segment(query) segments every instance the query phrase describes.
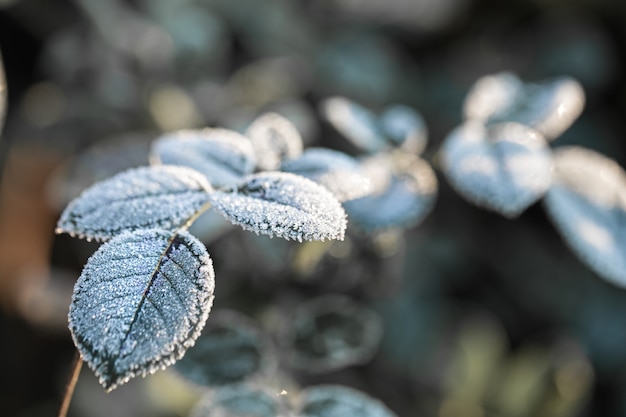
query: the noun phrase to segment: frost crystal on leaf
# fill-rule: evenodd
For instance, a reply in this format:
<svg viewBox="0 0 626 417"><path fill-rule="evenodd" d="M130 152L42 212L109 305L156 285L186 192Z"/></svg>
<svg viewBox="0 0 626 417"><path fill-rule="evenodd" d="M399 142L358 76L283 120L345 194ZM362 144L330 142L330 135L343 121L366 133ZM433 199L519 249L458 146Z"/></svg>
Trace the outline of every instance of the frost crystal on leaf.
<svg viewBox="0 0 626 417"><path fill-rule="evenodd" d="M348 416L371 417L397 417L394 413L380 401L354 389L338 385L320 385L305 389L301 395L299 416L304 417L344 417Z"/></svg>
<svg viewBox="0 0 626 417"><path fill-rule="evenodd" d="M251 142L245 137L234 131L223 129L214 129L209 128L201 130L184 130L164 135L157 139L153 144L151 154L151 159L154 164L180 165L190 167L204 174L215 188L233 184L238 181L244 176L253 173L256 163L256 159Z"/></svg>
<svg viewBox="0 0 626 417"><path fill-rule="evenodd" d="M366 232L373 232L393 228L403 228L417 225L434 207L438 186L436 176L428 162L414 155L404 154L395 161L388 158L374 158L376 171L380 171L376 175L374 193L361 198L345 202L344 206L352 223ZM366 160L365 164L372 164Z"/></svg>
<svg viewBox="0 0 626 417"><path fill-rule="evenodd" d="M320 106L320 110L323 117L344 136L360 149L369 153L375 153L383 150L387 148L387 142L379 125L376 115L365 108L346 98L342 97L332 97L323 101Z"/></svg>
<svg viewBox="0 0 626 417"><path fill-rule="evenodd" d="M561 135L576 120L583 110L585 99L584 91L577 81L568 77L561 77L538 84L524 84L513 74L505 72L484 77L478 80L469 92L464 105L464 111L466 119L488 123L515 122L529 126L543 135L546 139L551 140Z"/></svg>
<svg viewBox="0 0 626 417"><path fill-rule="evenodd" d="M395 105L387 108L380 116L380 123L384 132L392 143L412 153L421 154L425 149L427 142L427 129L423 117L416 111L410 107L402 105Z"/></svg>
<svg viewBox="0 0 626 417"><path fill-rule="evenodd" d="M544 200L544 204L551 219L566 242L578 257L600 276L616 285L626 288L626 192L626 172L614 161L590 150L573 146L556 149L554 155L554 181Z"/></svg>
<svg viewBox="0 0 626 417"><path fill-rule="evenodd" d="M324 148L308 148L299 158L286 161L281 165L281 170L306 177L324 186L341 202L363 197L370 192L370 181L365 175L358 161L344 153Z"/></svg>
<svg viewBox="0 0 626 417"><path fill-rule="evenodd" d="M213 206L234 224L255 233L281 237L288 240L310 240L343 239L347 222L345 212L337 199L325 188L308 179L291 173L275 172L264 172L248 176L237 186L229 191L216 191L210 194L209 198Z"/></svg>
<svg viewBox="0 0 626 417"><path fill-rule="evenodd" d="M516 217L529 206L541 198L550 186L552 161L549 149L542 135L527 127L516 123L506 123L486 127L474 122L467 122L450 133L445 140L441 150L442 168L454 189L467 199L475 204L509 217Z"/></svg>
<svg viewBox="0 0 626 417"><path fill-rule="evenodd" d="M282 160L296 158L302 153L303 145L302 139L298 131L292 123L284 117L276 113L267 113L254 120L252 124L247 128L246 134L250 140L257 156L257 166L262 170L276 170L280 165Z"/></svg>
<svg viewBox="0 0 626 417"><path fill-rule="evenodd" d="M173 364L192 345L202 329L208 316L213 301L214 277L212 262L204 246L197 239L185 232L177 234L159 229L148 229L118 235L100 247L86 264L75 286L69 313L69 326L74 342L82 357L99 378L101 384L109 391L139 375L144 376Z"/></svg>
<svg viewBox="0 0 626 417"><path fill-rule="evenodd" d="M132 169L95 184L86 190L68 205L58 221L57 232L63 232L89 239L106 240L122 232L150 228L159 228L173 230L182 226L207 202L211 187L204 176L190 168L170 166L154 166Z"/></svg>
<svg viewBox="0 0 626 417"><path fill-rule="evenodd" d="M194 347L188 350L184 358L177 362L174 368L186 379L201 386L214 387L240 383L250 380L256 376L272 373L277 365L277 360L271 340L263 334L253 321L234 311L222 310L212 313L211 319L198 338Z"/></svg>

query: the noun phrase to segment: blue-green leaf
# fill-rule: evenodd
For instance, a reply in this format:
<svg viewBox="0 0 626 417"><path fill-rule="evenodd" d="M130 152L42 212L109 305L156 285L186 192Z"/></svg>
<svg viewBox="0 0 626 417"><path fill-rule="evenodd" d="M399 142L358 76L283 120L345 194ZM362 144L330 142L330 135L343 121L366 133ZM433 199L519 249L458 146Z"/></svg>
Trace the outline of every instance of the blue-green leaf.
<svg viewBox="0 0 626 417"><path fill-rule="evenodd" d="M366 164L374 167L367 171L379 171L369 176L374 186L374 191L365 197L345 202L344 207L351 222L364 231L373 232L396 228L406 228L419 224L433 208L436 199L438 184L435 174L428 162L416 156L408 154L403 154L395 157L376 157Z"/></svg>
<svg viewBox="0 0 626 417"><path fill-rule="evenodd" d="M412 108L404 105L394 105L387 108L380 116L380 124L388 139L394 144L412 153L421 154L426 149L428 132L423 117L416 111Z"/></svg>
<svg viewBox="0 0 626 417"><path fill-rule="evenodd" d="M365 363L371 359L376 352L382 335L382 326L380 318L374 311L346 297L337 295L326 295L312 300L299 306L294 312L290 321L289 350L289 364L295 369L310 373L328 372L346 367Z"/></svg>
<svg viewBox="0 0 626 417"><path fill-rule="evenodd" d="M234 224L255 233L281 237L288 240L310 240L343 239L347 222L345 212L337 199L324 187L298 175L280 172L263 172L246 177L239 185L230 190L219 190L210 194L209 199L215 208Z"/></svg>
<svg viewBox="0 0 626 417"><path fill-rule="evenodd" d="M626 204L626 173L615 161L588 149L572 146L555 149L554 158L554 181L544 200L548 214L565 241L577 256L587 265L600 276L620 287L626 287Z"/></svg>
<svg viewBox="0 0 626 417"><path fill-rule="evenodd" d="M68 205L58 221L57 233L63 232L89 239L105 240L123 232L149 228L158 228L173 230L182 226L207 202L211 187L204 176L190 168L171 166L152 166L128 170L91 186Z"/></svg>
<svg viewBox="0 0 626 417"><path fill-rule="evenodd" d="M275 170L279 168L282 160L296 158L302 153L303 143L301 136L295 126L286 118L276 113L266 113L253 121L246 131L246 134L250 140L257 156L257 166L262 170Z"/></svg>
<svg viewBox="0 0 626 417"><path fill-rule="evenodd" d="M365 196L370 192L370 182L363 171L358 161L344 153L324 148L307 148L299 158L284 161L281 167L282 171L294 173L310 179L324 186L340 201L346 201Z"/></svg>
<svg viewBox="0 0 626 417"><path fill-rule="evenodd" d="M249 140L237 132L225 129L212 129L208 128L200 130L184 130L163 135L152 144L151 159L154 164L180 165L192 168L205 175L211 184L215 187L230 185L238 181L244 176L253 173L256 163L256 159L253 147Z"/></svg>
<svg viewBox="0 0 626 417"><path fill-rule="evenodd" d="M275 417L280 415L280 407L277 400L277 394L269 392L260 388L253 388L243 384L237 384L237 385L221 387L204 395L191 412L189 417L214 417L218 416L241 417Z"/></svg>
<svg viewBox="0 0 626 417"><path fill-rule="evenodd" d="M522 213L526 208L541 198L551 185L551 171L552 163L550 150L541 134L526 126L515 123L498 124L487 127L475 122L468 122L451 132L445 140L441 149L442 168L452 187L464 197L475 204L494 211L508 217L515 217Z"/></svg>
<svg viewBox="0 0 626 417"><path fill-rule="evenodd" d="M575 80L569 77L560 77L537 84L526 84L521 81L512 73L505 72L479 78L468 94L464 104L464 111L466 119L479 121L485 123L515 122L529 126L543 135L546 139L551 140L561 135L576 120L583 110L585 99L585 95L581 85Z"/></svg>
<svg viewBox="0 0 626 417"><path fill-rule="evenodd" d="M272 372L277 364L274 349L270 339L262 333L253 321L236 312L223 310L213 313L210 320L198 338L194 347L189 350L183 359L176 363L175 368L186 379L201 386L220 386L241 383L254 377Z"/></svg>
<svg viewBox="0 0 626 417"><path fill-rule="evenodd" d="M332 97L323 101L320 106L320 111L323 117L336 129L356 146L361 150L370 153L375 153L383 150L387 148L388 144L382 131L378 123L378 119L376 115L360 105L344 97Z"/></svg>
<svg viewBox="0 0 626 417"><path fill-rule="evenodd" d="M177 233L156 229L149 229L121 234L102 245L87 262L75 286L69 314L69 326L74 341L82 357L99 378L101 384L109 391L135 376L144 376L171 365L185 353L186 349L193 345L207 319L213 301L214 277L212 262L204 246L197 239L185 232Z"/></svg>
<svg viewBox="0 0 626 417"><path fill-rule="evenodd" d="M385 405L381 401L371 397L364 393L348 387L337 385L320 385L305 389L301 394L301 400L299 417L346 417L350 416L369 417L395 417L397 416Z"/></svg>

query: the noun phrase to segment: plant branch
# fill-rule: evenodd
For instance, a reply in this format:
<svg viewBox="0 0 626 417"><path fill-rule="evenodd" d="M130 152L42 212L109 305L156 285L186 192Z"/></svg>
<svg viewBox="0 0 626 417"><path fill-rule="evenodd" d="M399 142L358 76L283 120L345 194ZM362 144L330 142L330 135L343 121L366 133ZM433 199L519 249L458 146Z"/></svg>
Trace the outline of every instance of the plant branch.
<svg viewBox="0 0 626 417"><path fill-rule="evenodd" d="M66 387L66 391L60 408L59 410L58 417L66 417L68 412L69 408L76 384L78 380L82 366L83 361L77 349L74 357L72 367L72 372L69 379Z"/></svg>

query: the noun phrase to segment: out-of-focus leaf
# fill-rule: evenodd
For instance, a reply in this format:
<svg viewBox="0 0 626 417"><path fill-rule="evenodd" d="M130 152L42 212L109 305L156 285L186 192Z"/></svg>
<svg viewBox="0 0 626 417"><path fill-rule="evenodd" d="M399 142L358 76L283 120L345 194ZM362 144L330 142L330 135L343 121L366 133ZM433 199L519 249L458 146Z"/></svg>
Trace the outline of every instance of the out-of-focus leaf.
<svg viewBox="0 0 626 417"><path fill-rule="evenodd" d="M0 135L4 124L4 120L6 112L7 102L7 89L2 58L0 54Z"/></svg>
<svg viewBox="0 0 626 417"><path fill-rule="evenodd" d="M210 194L209 199L215 208L234 224L255 233L281 237L288 240L308 240L343 239L347 222L345 212L338 200L325 188L308 179L291 173L275 172L265 172L248 176L239 185L228 191L216 191Z"/></svg>
<svg viewBox="0 0 626 417"><path fill-rule="evenodd" d="M349 416L372 417L397 417L394 413L380 401L354 389L338 385L320 385L305 389L301 394L299 415L302 417L344 417Z"/></svg>
<svg viewBox="0 0 626 417"><path fill-rule="evenodd" d="M324 186L341 202L363 197L370 192L370 181L364 174L358 161L344 153L324 148L307 148L299 158L284 161L281 166L281 170L306 177Z"/></svg>
<svg viewBox="0 0 626 417"><path fill-rule="evenodd" d="M82 357L100 379L100 383L109 391L137 375L144 376L171 365L184 354L185 350L194 344L208 316L213 301L214 275L212 262L205 248L197 239L185 232L177 233L156 229L150 229L120 234L101 246L89 260L76 284L69 314L69 326L75 343Z"/></svg>
<svg viewBox="0 0 626 417"><path fill-rule="evenodd" d="M554 181L544 200L545 206L550 217L565 241L579 258L600 276L618 286L626 287L626 261L624 233L626 226L626 173L615 161L585 148L572 146L559 148L554 153Z"/></svg>
<svg viewBox="0 0 626 417"><path fill-rule="evenodd" d="M310 301L300 306L293 314L291 333L289 343L290 347L289 362L294 369L310 373L328 372L350 366L364 363L370 360L377 350L382 334L381 320L376 313L365 306L357 303L346 297L337 295L327 295Z"/></svg>
<svg viewBox="0 0 626 417"><path fill-rule="evenodd" d="M380 123L383 130L391 142L412 153L421 154L426 149L428 132L423 117L416 111L410 107L402 105L394 105L387 108L380 116Z"/></svg>
<svg viewBox="0 0 626 417"><path fill-rule="evenodd" d="M320 111L322 116L339 132L361 150L370 153L375 153L384 150L387 146L387 142L380 128L376 115L360 105L344 97L332 97L324 100L320 105Z"/></svg>
<svg viewBox="0 0 626 417"><path fill-rule="evenodd" d="M296 158L302 153L303 143L299 133L293 124L286 118L276 113L267 113L254 120L245 132L250 140L257 157L257 166L262 170L274 170L279 168L282 160Z"/></svg>
<svg viewBox="0 0 626 417"><path fill-rule="evenodd" d="M273 346L270 339L248 318L234 311L223 310L215 312L198 338L194 347L188 350L184 358L175 364L175 369L188 380L201 386L221 386L241 383L256 376L272 372L277 365Z"/></svg>
<svg viewBox="0 0 626 417"><path fill-rule="evenodd" d="M416 156L408 154L404 154L388 158L376 158L376 169L382 172L375 176L371 176L375 192L362 198L345 202L344 204L350 223L367 232L374 232L394 228L406 228L419 224L434 207L438 186L435 174L428 162Z"/></svg>
<svg viewBox="0 0 626 417"><path fill-rule="evenodd" d="M243 384L238 384L233 386L227 386L221 387L203 396L190 413L190 417L217 417L221 416L238 417L275 417L281 414L279 408L275 393L271 393L259 388L253 388Z"/></svg>
<svg viewBox="0 0 626 417"><path fill-rule="evenodd" d="M479 121L485 123L516 122L529 126L543 135L546 139L551 140L561 135L566 129L570 127L582 112L585 101L585 95L581 85L574 79L567 77L561 77L538 84L525 84L514 75L507 72L481 77L474 85L467 96L464 105L464 113L466 119Z"/></svg>
<svg viewBox="0 0 626 417"><path fill-rule="evenodd" d="M62 214L57 225L57 233L66 233L89 239L106 240L121 232L141 229L154 228L173 230L182 226L207 202L212 188L203 175L189 168L163 165L131 169L95 184L70 203Z"/></svg>
<svg viewBox="0 0 626 417"><path fill-rule="evenodd" d="M155 141L152 146L151 155L152 164L180 165L192 168L199 172L203 173L214 187L220 187L230 185L240 180L244 176L253 172L256 162L254 151L249 140L235 131L224 129L205 129L201 130L184 130L164 135Z"/></svg>
<svg viewBox="0 0 626 417"><path fill-rule="evenodd" d="M515 123L504 123L486 127L478 123L468 122L451 132L445 140L441 150L442 168L452 187L467 199L477 205L497 212L508 217L516 217L528 207L542 197L551 184L551 170L552 164L550 151L542 135L526 126Z"/></svg>

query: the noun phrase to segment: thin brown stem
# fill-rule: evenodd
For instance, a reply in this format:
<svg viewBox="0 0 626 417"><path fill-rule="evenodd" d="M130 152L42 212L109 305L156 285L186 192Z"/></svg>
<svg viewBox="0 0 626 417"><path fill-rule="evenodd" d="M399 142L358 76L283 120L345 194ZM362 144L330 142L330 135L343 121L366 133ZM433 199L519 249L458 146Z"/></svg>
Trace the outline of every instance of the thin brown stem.
<svg viewBox="0 0 626 417"><path fill-rule="evenodd" d="M76 384L77 383L82 366L83 360L82 360L78 351L76 351L73 362L72 367L72 372L67 385L66 390L59 412L58 417L66 417L68 412L69 408Z"/></svg>

